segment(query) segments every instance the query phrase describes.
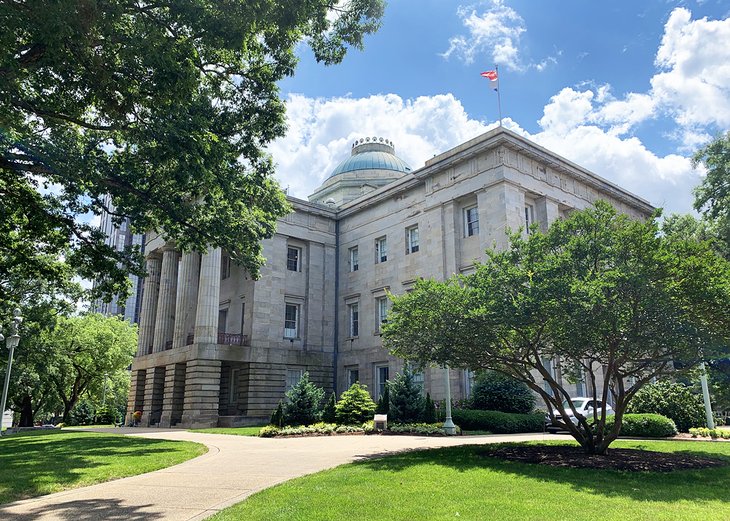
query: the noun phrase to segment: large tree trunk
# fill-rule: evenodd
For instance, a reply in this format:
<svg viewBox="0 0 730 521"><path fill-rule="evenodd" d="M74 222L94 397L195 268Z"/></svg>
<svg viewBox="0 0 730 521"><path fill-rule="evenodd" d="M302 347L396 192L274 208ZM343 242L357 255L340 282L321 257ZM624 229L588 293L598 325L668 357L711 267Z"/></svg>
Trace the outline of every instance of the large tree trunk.
<svg viewBox="0 0 730 521"><path fill-rule="evenodd" d="M28 395L24 395L21 404L21 412L19 424L20 427L32 427L34 422L34 413L32 405L32 398Z"/></svg>

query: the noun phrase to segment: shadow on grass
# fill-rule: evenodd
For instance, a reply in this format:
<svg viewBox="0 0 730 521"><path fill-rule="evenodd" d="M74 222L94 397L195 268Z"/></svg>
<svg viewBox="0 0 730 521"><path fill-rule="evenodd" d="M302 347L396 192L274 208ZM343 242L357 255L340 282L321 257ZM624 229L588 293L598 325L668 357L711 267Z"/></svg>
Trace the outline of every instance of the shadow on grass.
<svg viewBox="0 0 730 521"><path fill-rule="evenodd" d="M162 456L176 452L170 445L171 441L77 432L57 432L41 431L3 438L0 444L0 504L56 491L49 488L57 484L62 488L69 488L90 475L97 482L140 473L134 468L136 463L143 466L142 473L154 466L153 462L140 463L139 458L152 455ZM103 467L110 467L108 475Z"/></svg>
<svg viewBox="0 0 730 521"><path fill-rule="evenodd" d="M0 506L0 519L11 519L15 521L31 521L43 516L49 516L55 519L65 519L77 521L96 521L100 520L113 521L138 521L162 519L165 513L142 511L150 505L124 506L119 500L105 499L71 501L58 504L30 506L24 514L9 513L7 509Z"/></svg>
<svg viewBox="0 0 730 521"><path fill-rule="evenodd" d="M693 470L685 470L669 472L632 472L596 469L575 469L509 461L485 455L485 445L469 445L431 450L410 451L394 455L388 454L355 462L354 465L377 471L396 473L417 465L440 466L463 472L484 470L499 474L512 474L540 482L552 482L570 485L574 490L607 497L625 497L641 501L717 501L730 502L730 466ZM674 447L673 453L726 460L730 465L730 444L716 452L686 441L681 447ZM654 444L622 443L619 447L647 450L660 450ZM519 444L496 444L491 446L518 445Z"/></svg>

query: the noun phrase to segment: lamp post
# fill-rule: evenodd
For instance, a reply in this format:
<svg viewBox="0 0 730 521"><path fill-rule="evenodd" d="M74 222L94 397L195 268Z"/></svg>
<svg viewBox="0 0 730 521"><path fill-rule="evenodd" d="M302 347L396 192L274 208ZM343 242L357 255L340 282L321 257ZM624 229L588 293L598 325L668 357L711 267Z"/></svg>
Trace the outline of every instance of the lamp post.
<svg viewBox="0 0 730 521"><path fill-rule="evenodd" d="M449 371L449 367L446 365L444 366L445 386L445 420L443 426L444 431L448 435L454 435L456 432L455 425L453 422L451 412L451 395Z"/></svg>
<svg viewBox="0 0 730 521"><path fill-rule="evenodd" d="M20 315L20 309L16 308L14 311L14 315L13 322L10 329L11 334L6 342L9 352L8 364L6 369L2 400L0 404L0 436L2 436L2 423L5 410L10 379L14 350L18 345L20 338L18 332L19 326L23 319ZM4 338L0 335L0 342Z"/></svg>
<svg viewBox="0 0 730 521"><path fill-rule="evenodd" d="M710 429L714 429L714 419L712 410L711 405L708 385L706 368L703 360L700 365L700 376L701 386L703 394L703 399L706 415L707 427Z"/></svg>

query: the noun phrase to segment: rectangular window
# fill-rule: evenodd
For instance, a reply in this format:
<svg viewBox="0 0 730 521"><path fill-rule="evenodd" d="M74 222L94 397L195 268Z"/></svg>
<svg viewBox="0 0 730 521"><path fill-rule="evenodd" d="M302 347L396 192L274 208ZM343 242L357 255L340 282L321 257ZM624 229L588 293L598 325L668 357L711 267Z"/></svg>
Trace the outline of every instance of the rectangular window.
<svg viewBox="0 0 730 521"><path fill-rule="evenodd" d="M296 247L287 247L287 270L292 271L300 271L301 269L300 258L301 260L301 249Z"/></svg>
<svg viewBox="0 0 730 521"><path fill-rule="evenodd" d="M380 325L386 321L388 309L388 297L380 297L376 299L376 323L378 327L378 332L380 329Z"/></svg>
<svg viewBox="0 0 730 521"><path fill-rule="evenodd" d="M355 383L359 382L359 369L357 368L350 368L346 370L347 376L347 380L346 378L348 389Z"/></svg>
<svg viewBox="0 0 730 521"><path fill-rule="evenodd" d="M293 387L299 382L303 375L304 371L303 369L287 369L286 380L286 391L288 391Z"/></svg>
<svg viewBox="0 0 730 521"><path fill-rule="evenodd" d="M425 381L424 373L422 372L414 372L413 375L413 380L415 384L419 386L423 391L424 387Z"/></svg>
<svg viewBox="0 0 730 521"><path fill-rule="evenodd" d="M556 373L554 364L552 359L548 357L541 357L541 361L543 366L552 377L554 380L556 377ZM547 394L551 394L553 393L552 389L547 380L545 378L543 381L543 388Z"/></svg>
<svg viewBox="0 0 730 521"><path fill-rule="evenodd" d="M534 221L534 210L532 205L525 205L524 211L525 217L525 225L526 233L529 234L530 232L530 227Z"/></svg>
<svg viewBox="0 0 730 521"><path fill-rule="evenodd" d="M349 254L350 270L351 272L358 271L359 267L358 252L358 247L354 247L349 249Z"/></svg>
<svg viewBox="0 0 730 521"><path fill-rule="evenodd" d="M406 254L414 253L419 251L419 234L418 225L406 228Z"/></svg>
<svg viewBox="0 0 730 521"><path fill-rule="evenodd" d="M299 310L299 305L293 304L286 304L285 311L285 317L284 338L297 338L298 334Z"/></svg>
<svg viewBox="0 0 730 521"><path fill-rule="evenodd" d="M221 280L226 279L230 277L230 256L226 253L222 253L221 258L221 266L220 268Z"/></svg>
<svg viewBox="0 0 730 521"><path fill-rule="evenodd" d="M375 240L375 248L376 258L375 263L381 263L387 261L387 237L382 237Z"/></svg>
<svg viewBox="0 0 730 521"><path fill-rule="evenodd" d="M349 325L349 337L357 337L359 334L359 303L353 303L348 305Z"/></svg>
<svg viewBox="0 0 730 521"><path fill-rule="evenodd" d="M386 365L377 365L375 368L375 388L377 392L377 398L383 395L385 391L385 387L387 382L389 378L389 367Z"/></svg>
<svg viewBox="0 0 730 521"><path fill-rule="evenodd" d="M221 309L223 310L219 310L218 323L218 333L226 333L227 321L228 309Z"/></svg>
<svg viewBox="0 0 730 521"><path fill-rule="evenodd" d="M464 209L464 224L465 236L467 237L479 234L479 223L478 210L477 206L472 206Z"/></svg>

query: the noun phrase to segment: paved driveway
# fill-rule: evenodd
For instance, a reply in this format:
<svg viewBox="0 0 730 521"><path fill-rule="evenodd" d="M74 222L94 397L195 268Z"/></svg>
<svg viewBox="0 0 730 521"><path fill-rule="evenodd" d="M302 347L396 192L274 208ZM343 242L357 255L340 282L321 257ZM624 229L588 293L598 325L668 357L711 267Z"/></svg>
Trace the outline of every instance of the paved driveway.
<svg viewBox="0 0 730 521"><path fill-rule="evenodd" d="M176 430L166 431L133 429L130 435L161 439L194 441L208 445L209 453L178 465L150 473L8 504L0 506L0 520L71 520L76 521L109 520L129 521L142 520L200 520L244 499L255 492L284 481L360 459L409 449L528 440L565 439L557 436L539 434L498 436L466 436L443 438L404 436L344 436L274 439L198 433Z"/></svg>

